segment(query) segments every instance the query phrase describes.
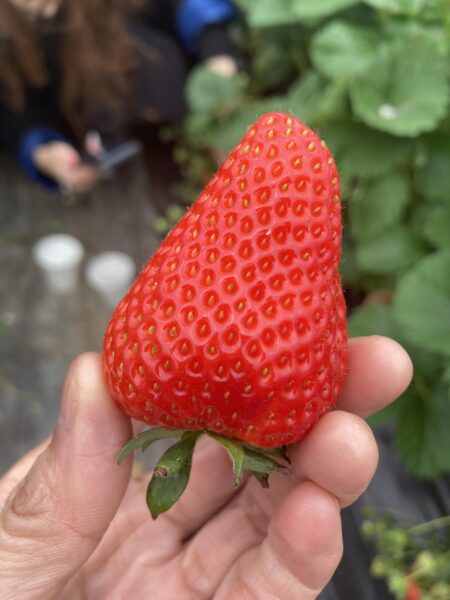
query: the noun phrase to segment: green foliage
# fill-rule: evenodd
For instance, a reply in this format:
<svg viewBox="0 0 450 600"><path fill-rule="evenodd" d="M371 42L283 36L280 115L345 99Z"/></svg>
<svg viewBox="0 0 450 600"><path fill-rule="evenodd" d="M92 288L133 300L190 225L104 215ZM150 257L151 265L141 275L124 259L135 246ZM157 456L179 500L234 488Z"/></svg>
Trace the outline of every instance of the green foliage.
<svg viewBox="0 0 450 600"><path fill-rule="evenodd" d="M341 174L351 178L360 178L364 180L384 174L407 162L412 152L411 142L403 138L394 137L388 134L369 128L362 124L348 120L344 121L334 121L326 124L324 137L337 159Z"/></svg>
<svg viewBox="0 0 450 600"><path fill-rule="evenodd" d="M356 260L361 270L367 273L384 274L395 273L408 266L422 254L422 246L419 240L403 225L398 225L384 231L380 234L366 240L365 243L358 246L356 252Z"/></svg>
<svg viewBox="0 0 450 600"><path fill-rule="evenodd" d="M178 137L177 158L190 182L199 189L207 182L221 157L235 145L258 116L272 110L290 112L318 130L334 154L340 172L345 222L341 270L349 298L360 298L383 290L390 305L368 303L355 309L348 322L351 335L383 334L391 336L407 347L416 368L413 384L403 398L381 416L397 420L396 443L405 465L420 477L433 477L450 470L450 446L442 441L450 400L450 85L450 6L448 0L237 0L243 17L233 34L246 61L245 73L224 79L200 67L194 70L189 82L187 95L191 110Z"/></svg>
<svg viewBox="0 0 450 600"><path fill-rule="evenodd" d="M405 175L394 172L388 174L384 177L373 181L360 187L353 195L351 200L353 204L351 208L352 219L351 223L353 238L359 241L381 234L392 225L400 222L404 215L410 199L409 179Z"/></svg>
<svg viewBox="0 0 450 600"><path fill-rule="evenodd" d="M430 351L438 352L450 357L450 251L446 250L426 257L401 277L398 284L395 302L395 315L407 337L413 342Z"/></svg>
<svg viewBox="0 0 450 600"><path fill-rule="evenodd" d="M406 466L420 477L429 478L435 477L441 473L450 471L448 460L450 453L450 437L448 433L448 425L450 421L450 400L447 387L442 380L435 385L429 388L424 381L419 383L416 377L415 383L407 393L405 400L401 405L396 433L396 443L401 457Z"/></svg>
<svg viewBox="0 0 450 600"><path fill-rule="evenodd" d="M402 34L387 42L381 44L372 62L362 76L354 81L350 94L355 114L368 125L395 135L412 137L435 128L446 113L449 98L447 57L441 52L439 42L434 32L416 28L409 30L405 30Z"/></svg>
<svg viewBox="0 0 450 600"><path fill-rule="evenodd" d="M359 336L382 335L399 340L401 336L401 331L399 326L394 317L391 306L377 303L370 306L357 308L348 319L348 332L351 337Z"/></svg>
<svg viewBox="0 0 450 600"><path fill-rule="evenodd" d="M387 513L381 514L368 507L365 512L367 516L361 527L364 537L375 543L376 555L371 564L371 572L374 577L384 579L394 597L400 600L411 597L426 600L445 600L450 598L450 517L443 517L415 525L395 520ZM407 595L408 590L417 590L415 594Z"/></svg>
<svg viewBox="0 0 450 600"><path fill-rule="evenodd" d="M333 80L340 81L344 78L349 80L364 72L374 60L376 51L378 38L374 30L369 28L364 28L340 21L334 21L320 31L313 39L311 49L311 56L314 64L320 73Z"/></svg>
<svg viewBox="0 0 450 600"><path fill-rule="evenodd" d="M425 205L422 216L421 231L423 238L427 240L431 246L444 248L446 247L450 247L450 203L434 203L429 205Z"/></svg>
<svg viewBox="0 0 450 600"><path fill-rule="evenodd" d="M450 163L450 136L448 131L444 132L436 132L431 135L424 137L424 147L419 159L419 166L416 172L416 180L418 191L429 199L437 199L450 202L450 171L449 167Z"/></svg>
<svg viewBox="0 0 450 600"><path fill-rule="evenodd" d="M217 112L230 111L239 104L245 85L246 77L238 74L234 77L223 77L206 68L198 67L192 71L186 90L186 96L192 110L205 116L217 114Z"/></svg>
<svg viewBox="0 0 450 600"><path fill-rule="evenodd" d="M301 23L306 20L326 17L346 8L358 4L359 0L318 0L314 1L308 0L260 0L256 1L242 0L238 0L237 4L245 11L246 17L250 27L257 28L273 27L295 23Z"/></svg>

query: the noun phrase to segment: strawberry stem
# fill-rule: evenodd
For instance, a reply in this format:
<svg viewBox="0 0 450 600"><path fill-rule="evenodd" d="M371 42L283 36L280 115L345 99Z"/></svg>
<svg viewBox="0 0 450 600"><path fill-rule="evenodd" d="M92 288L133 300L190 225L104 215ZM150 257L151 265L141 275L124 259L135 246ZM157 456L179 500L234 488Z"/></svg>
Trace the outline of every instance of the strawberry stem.
<svg viewBox="0 0 450 600"><path fill-rule="evenodd" d="M241 477L244 471L245 465L245 450L242 445L218 434L207 431L208 435L222 445L227 450L231 457L233 463L234 483L234 487L238 487L241 482Z"/></svg>
<svg viewBox="0 0 450 600"><path fill-rule="evenodd" d="M123 447L117 458L117 463L120 465L129 454L135 450L140 449L143 451L153 443L160 440L181 437L185 432L185 430L173 430L157 428L151 428L153 429L146 430L140 433L135 437L128 441Z"/></svg>
<svg viewBox="0 0 450 600"><path fill-rule="evenodd" d="M254 475L264 488L269 487L268 479L270 474L275 471L289 472L289 467L279 463L277 458L290 463L286 453L286 447L278 448L257 448L225 437L210 431L173 430L158 428L153 428L140 433L125 444L120 453L117 460L119 465L132 451L139 449L144 450L153 443L160 440L177 437L181 439L166 450L155 466L152 477L147 488L147 503L153 519L169 509L180 497L188 484L195 445L198 439L202 434L206 434L226 449L232 460L234 479L233 484L235 488L241 484L243 473L248 472Z"/></svg>

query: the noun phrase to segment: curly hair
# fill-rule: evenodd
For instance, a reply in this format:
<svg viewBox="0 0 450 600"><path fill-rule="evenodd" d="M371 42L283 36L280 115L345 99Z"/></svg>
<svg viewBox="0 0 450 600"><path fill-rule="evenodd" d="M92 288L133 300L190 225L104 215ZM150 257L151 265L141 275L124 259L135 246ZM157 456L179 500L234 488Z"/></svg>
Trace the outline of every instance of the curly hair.
<svg viewBox="0 0 450 600"><path fill-rule="evenodd" d="M58 98L62 113L76 135L81 138L84 134L90 117L102 110L114 113L122 112L130 98L130 81L129 74L135 65L134 42L127 31L126 23L128 15L140 6L140 0L62 0L57 19L45 26L51 27L61 35L61 46L57 53L61 80ZM31 21L7 0L0 0L0 92L2 100L14 111L20 112L26 109L26 87L43 88L48 84L49 76L35 23Z"/></svg>

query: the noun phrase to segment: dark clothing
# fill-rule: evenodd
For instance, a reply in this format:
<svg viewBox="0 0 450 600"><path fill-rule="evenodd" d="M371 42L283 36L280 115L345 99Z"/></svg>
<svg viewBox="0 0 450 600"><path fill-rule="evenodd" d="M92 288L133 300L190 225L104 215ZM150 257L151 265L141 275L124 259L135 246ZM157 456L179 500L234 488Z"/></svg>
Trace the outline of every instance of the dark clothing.
<svg viewBox="0 0 450 600"><path fill-rule="evenodd" d="M174 38L178 38L189 53L196 54L199 61L201 62L220 54L230 54L232 50L226 31L225 25L234 18L235 12L230 0L153 0L147 4L142 16L145 22L153 28L163 32Z"/></svg>
<svg viewBox="0 0 450 600"><path fill-rule="evenodd" d="M129 26L130 34L138 39L148 52L137 51L137 66L130 76L130 87L133 91L136 114L124 114L122 118L109 118L99 106L99 117L96 122L87 124L107 136L139 120L140 109L149 109L163 121L179 121L185 114L184 88L188 65L194 55L200 62L218 54L230 53L231 49L226 34L226 25L235 13L229 0L151 0ZM26 88L26 110L17 114L0 101L0 148L16 154L28 175L40 183L52 187L53 183L36 169L32 160L33 151L41 144L54 140L66 140L74 145L72 132L61 111L59 104L59 92L61 80L58 49L63 33L53 30L42 35L42 43L49 79L48 85L40 89Z"/></svg>
<svg viewBox="0 0 450 600"><path fill-rule="evenodd" d="M19 150L18 145L24 133L38 126L59 132L65 136L70 136L70 129L61 113L58 102L60 81L59 72L59 65L57 59L58 53L57 49L60 43L60 34L53 32L48 32L42 39L41 45L44 55L49 80L45 87L38 89L28 86L25 90L25 111L21 112L14 111L0 101L0 148L16 154Z"/></svg>

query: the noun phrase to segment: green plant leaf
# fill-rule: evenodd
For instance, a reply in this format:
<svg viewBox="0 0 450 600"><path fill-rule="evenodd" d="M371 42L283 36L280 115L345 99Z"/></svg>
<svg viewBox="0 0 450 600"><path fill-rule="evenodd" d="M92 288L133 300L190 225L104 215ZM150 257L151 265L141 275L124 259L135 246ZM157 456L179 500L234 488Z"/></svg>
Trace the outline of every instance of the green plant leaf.
<svg viewBox="0 0 450 600"><path fill-rule="evenodd" d="M339 169L347 177L369 178L381 175L406 162L411 155L412 145L410 140L392 136L386 133L369 128L362 124L358 124L351 121L335 121L325 125L323 136L335 156Z"/></svg>
<svg viewBox="0 0 450 600"><path fill-rule="evenodd" d="M221 110L227 109L231 112L239 102L243 94L246 83L246 78L241 75L237 75L230 77L224 77L215 73L210 69L204 66L198 66L191 73L188 80L186 88L186 97L191 110L200 114L214 116Z"/></svg>
<svg viewBox="0 0 450 600"><path fill-rule="evenodd" d="M285 466L280 464L271 458L263 454L264 448L256 451L244 445L245 458L244 469L254 473L269 474L275 471L287 470Z"/></svg>
<svg viewBox="0 0 450 600"><path fill-rule="evenodd" d="M409 182L406 176L399 173L391 173L384 177L362 187L353 195L349 203L349 210L353 237L360 241L383 232L391 226L401 221L410 200Z"/></svg>
<svg viewBox="0 0 450 600"><path fill-rule="evenodd" d="M401 277L398 284L394 301L395 316L402 328L404 335L412 342L431 352L438 352L450 357L450 250L445 250L426 257Z"/></svg>
<svg viewBox="0 0 450 600"><path fill-rule="evenodd" d="M153 519L156 519L161 513L165 512L180 498L186 487L189 479L193 454L196 442L202 432L188 432L183 435L182 439L167 450L160 459L154 469L153 475L149 483L147 490L147 503Z"/></svg>
<svg viewBox="0 0 450 600"><path fill-rule="evenodd" d="M350 315L347 322L348 332L351 337L358 336L383 335L397 340L401 340L401 331L399 326L395 319L392 307L388 305L380 304L374 304L370 306L361 306L354 310Z"/></svg>
<svg viewBox="0 0 450 600"><path fill-rule="evenodd" d="M342 245L342 255L339 267L342 281L345 286L359 285L361 275L358 266L356 262L355 249L346 235L344 235Z"/></svg>
<svg viewBox="0 0 450 600"><path fill-rule="evenodd" d="M254 122L258 117L266 112L276 111L289 112L306 122L311 124L322 119L328 114L339 114L343 97L337 85L327 83L321 76L311 71L292 85L286 96L269 96L246 106L242 106L240 110L220 121L205 128L202 134L203 141L211 147L227 152L231 150L240 140L247 130L250 123Z"/></svg>
<svg viewBox="0 0 450 600"><path fill-rule="evenodd" d="M379 37L373 29L360 27L341 21L333 21L316 34L312 41L311 50L311 57L317 69L325 76L337 81L348 80L364 71L373 59L375 54Z"/></svg>
<svg viewBox="0 0 450 600"><path fill-rule="evenodd" d="M208 435L222 445L228 452L233 462L234 484L235 488L239 486L241 482L240 480L241 476L244 471L245 459L245 452L241 444L215 433L207 431Z"/></svg>
<svg viewBox="0 0 450 600"><path fill-rule="evenodd" d="M420 241L404 226L399 225L384 232L377 237L365 240L357 249L356 254L356 259L360 269L369 273L375 273L384 274L393 273L400 269L405 268L420 257L423 252L423 247Z"/></svg>
<svg viewBox="0 0 450 600"><path fill-rule="evenodd" d="M170 228L170 224L168 220L166 218L162 217L157 217L153 220L152 224L153 230L158 234L164 234L168 232Z"/></svg>
<svg viewBox="0 0 450 600"><path fill-rule="evenodd" d="M420 14L420 13L429 0L364 0L366 3L374 8L386 11L392 14L404 14L412 16Z"/></svg>
<svg viewBox="0 0 450 600"><path fill-rule="evenodd" d="M264 109L260 112L254 108L249 109L244 109L236 113L225 121L214 125L204 132L204 140L209 147L217 149L223 152L228 153L242 138L248 128L248 124L254 122L259 116L265 112Z"/></svg>
<svg viewBox="0 0 450 600"><path fill-rule="evenodd" d="M126 457L132 452L139 449L143 451L153 443L160 440L181 437L185 431L181 430L175 430L156 428L151 428L140 433L125 444L118 455L117 462L120 465Z"/></svg>
<svg viewBox="0 0 450 600"><path fill-rule="evenodd" d="M294 16L300 19L322 18L327 17L352 6L359 4L360 0L292 0L293 10ZM271 2L274 4L277 2Z"/></svg>
<svg viewBox="0 0 450 600"><path fill-rule="evenodd" d="M274 3L273 0L258 0L258 2L248 2L245 8L247 20L251 28L257 28L274 27L292 24L293 12L292 8L293 0L278 0Z"/></svg>
<svg viewBox="0 0 450 600"><path fill-rule="evenodd" d="M291 61L287 60L287 48L281 43L274 40L269 40L265 43L262 43L258 51L254 55L251 65L252 75L252 83L256 84L257 88L259 92L271 89L281 85L285 82L288 82L293 72L293 65Z"/></svg>
<svg viewBox="0 0 450 600"><path fill-rule="evenodd" d="M218 149L224 152L229 152L242 138L248 129L249 125L255 121L258 117L267 112L292 112L291 107L292 104L289 97L277 96L270 96L243 108L221 122L211 126L203 132L203 139L210 147Z"/></svg>
<svg viewBox="0 0 450 600"><path fill-rule="evenodd" d="M426 198L431 199L443 200L450 203L450 137L448 133L434 132L435 133L422 137L425 149L425 155L423 159L423 165L416 170L416 179L417 187Z"/></svg>
<svg viewBox="0 0 450 600"><path fill-rule="evenodd" d="M342 85L327 82L324 78L314 71L309 71L292 84L288 91L287 102L290 111L297 117L306 123L311 124L316 124L331 117L335 117L344 112L345 91Z"/></svg>
<svg viewBox="0 0 450 600"><path fill-rule="evenodd" d="M253 28L269 28L307 22L311 19L323 18L329 16L359 3L360 0L322 0L318 1L304 0L260 0L252 2L245 0L239 0L239 5L244 9L249 26Z"/></svg>
<svg viewBox="0 0 450 600"><path fill-rule="evenodd" d="M363 75L357 78L352 85L350 93L354 112L368 125L399 136L416 136L421 133L432 130L444 116L447 108L449 95L447 77L447 57L441 52L439 42L433 34L424 29L415 28L408 31L389 43L381 45L374 60Z"/></svg>
<svg viewBox="0 0 450 600"><path fill-rule="evenodd" d="M171 224L174 224L178 222L182 217L185 213L185 209L179 205L177 204L172 204L167 207L166 215L168 220Z"/></svg>
<svg viewBox="0 0 450 600"><path fill-rule="evenodd" d="M450 247L450 202L445 204L440 204L424 205L425 209L422 214L421 231L424 238L433 246L437 248L446 248Z"/></svg>
<svg viewBox="0 0 450 600"><path fill-rule="evenodd" d="M263 454L267 456L282 459L290 464L290 460L287 454L287 446L283 446L275 448L261 448L246 444L245 446L252 451Z"/></svg>
<svg viewBox="0 0 450 600"><path fill-rule="evenodd" d="M448 425L450 421L450 398L448 388L442 380L437 382L433 390L423 390L419 387L413 385L407 393L405 400L401 406L396 434L396 444L400 455L405 465L417 476L425 478L433 478L445 472L450 472L450 437L448 433Z"/></svg>
<svg viewBox="0 0 450 600"><path fill-rule="evenodd" d="M445 383L449 385L450 387L450 365L448 365L444 371L443 379Z"/></svg>
<svg viewBox="0 0 450 600"><path fill-rule="evenodd" d="M360 336L381 335L392 338L400 343L405 347L411 358L416 372L422 377L428 381L432 382L439 378L443 368L443 360L441 356L437 354L428 352L421 347L413 344L406 338L401 326L396 317L393 306L378 303L367 306L361 306L355 309L350 315L348 319L348 332L351 337Z"/></svg>

